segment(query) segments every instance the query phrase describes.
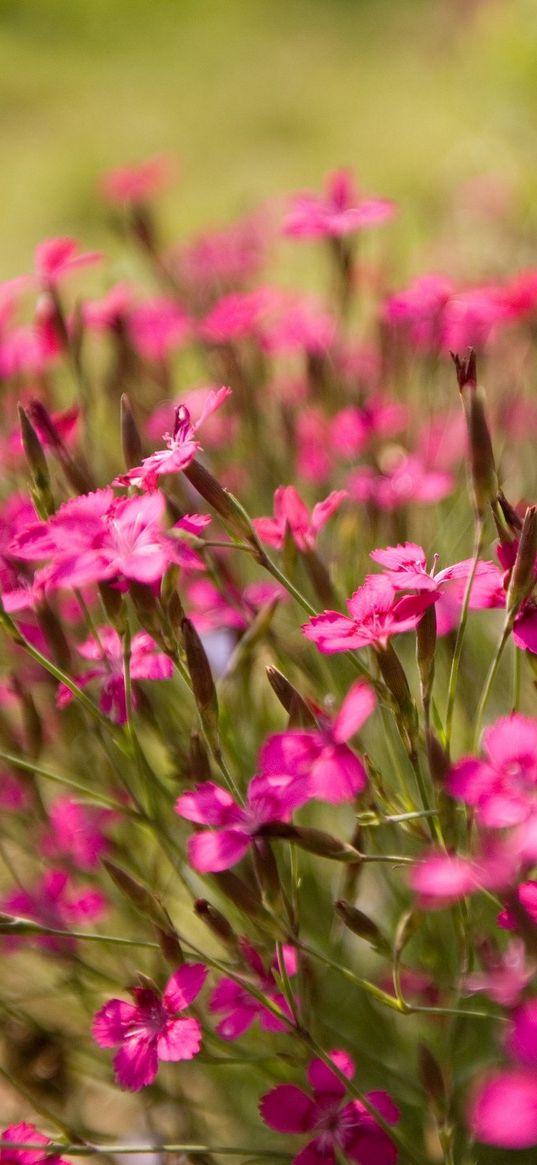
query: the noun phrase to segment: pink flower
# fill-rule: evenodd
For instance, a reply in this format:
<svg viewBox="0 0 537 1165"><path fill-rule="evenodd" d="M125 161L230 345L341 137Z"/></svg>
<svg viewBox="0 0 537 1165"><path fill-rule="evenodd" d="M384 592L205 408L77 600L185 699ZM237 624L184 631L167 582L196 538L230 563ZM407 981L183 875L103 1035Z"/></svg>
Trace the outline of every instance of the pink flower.
<svg viewBox="0 0 537 1165"><path fill-rule="evenodd" d="M357 469L349 477L347 483L350 496L361 503L372 503L382 510L393 511L409 504L434 504L450 494L454 485L453 477L446 472L429 468L420 456L400 450L389 450L390 455L385 461L382 473L378 473L368 466Z"/></svg>
<svg viewBox="0 0 537 1165"><path fill-rule="evenodd" d="M283 225L284 233L289 236L307 239L339 237L378 225L392 218L396 212L396 206L391 200L361 197L356 189L351 172L347 170L339 170L328 176L325 197L307 193L295 196Z"/></svg>
<svg viewBox="0 0 537 1165"><path fill-rule="evenodd" d="M174 166L173 159L167 155L159 155L142 163L119 167L111 171L102 179L101 186L104 197L112 204L137 204L146 202L152 199L170 184L174 175Z"/></svg>
<svg viewBox="0 0 537 1165"><path fill-rule="evenodd" d="M177 408L182 405L188 409L192 425L197 427L202 422L204 426L204 448L218 447L230 441L236 428L237 418L218 411L206 411L206 406L212 402L217 391L211 384L191 389L183 393L181 399L176 402L169 401L161 405L151 414L145 427L148 437L153 441L159 441L164 431L173 427ZM199 419L203 417L203 422Z"/></svg>
<svg viewBox="0 0 537 1165"><path fill-rule="evenodd" d="M201 338L213 344L228 344L251 338L264 345L267 315L280 305L281 295L275 288L262 286L250 291L241 291L231 292L223 296L210 311L200 326Z"/></svg>
<svg viewBox="0 0 537 1165"><path fill-rule="evenodd" d="M222 289L231 289L258 274L264 263L272 230L267 231L266 215L260 210L220 230L213 230L200 235L180 251L177 258L181 284L185 283L191 292L203 298L222 293Z"/></svg>
<svg viewBox="0 0 537 1165"><path fill-rule="evenodd" d="M384 317L392 324L403 325L407 328L413 343L422 348L436 347L440 340L441 325L444 308L455 287L452 280L442 275L432 273L419 276L404 290L390 297L384 305Z"/></svg>
<svg viewBox="0 0 537 1165"><path fill-rule="evenodd" d="M54 801L49 810L49 828L41 846L42 851L47 857L69 856L78 868L88 870L97 868L101 857L108 850L109 844L101 828L113 815L112 811L81 803L67 796Z"/></svg>
<svg viewBox="0 0 537 1165"><path fill-rule="evenodd" d="M259 518L252 521L260 538L267 543L279 549L283 546L287 531L291 534L299 550L306 553L314 547L318 533L322 527L343 503L348 495L346 490L333 491L321 502L315 505L310 515L306 506L294 486L281 486L276 489L274 496L274 518Z"/></svg>
<svg viewBox="0 0 537 1165"><path fill-rule="evenodd" d="M86 673L75 677L79 686L84 687L94 679L103 680L99 707L118 724L125 724L127 717L123 650L120 636L112 627L105 626L98 628L99 640L91 636L76 649L86 659L96 661L96 666ZM156 642L144 631L139 631L132 637L131 646L130 673L132 680L163 680L173 678L173 665L171 659L157 649ZM57 702L60 708L65 707L74 698L69 689L61 685L58 691ZM136 691L133 687L133 707L137 706Z"/></svg>
<svg viewBox="0 0 537 1165"><path fill-rule="evenodd" d="M331 443L338 454L350 460L356 457L371 440L393 436L406 426L407 418L407 410L398 402L392 401L377 394L360 407L351 404L334 415L330 429Z"/></svg>
<svg viewBox="0 0 537 1165"><path fill-rule="evenodd" d="M306 637L315 643L322 653L332 653L357 649L368 646L384 647L392 636L415 628L425 610L434 600L434 596L423 593L396 600L394 587L382 576L368 576L363 585L349 599L347 605L352 617L346 617L335 611L327 611L311 619L302 629Z"/></svg>
<svg viewBox="0 0 537 1165"><path fill-rule="evenodd" d="M159 1061L191 1060L200 1050L202 1034L198 1020L193 1018L177 1018L177 1013L186 1009L197 997L205 981L208 969L202 964L185 964L171 976L161 996L149 986L132 988L134 1003L112 998L95 1015L92 1027L92 1036L101 1048L120 1047L113 1060L116 1078L121 1086L132 1091L137 1091L153 1082L157 1074Z"/></svg>
<svg viewBox="0 0 537 1165"><path fill-rule="evenodd" d="M160 580L171 562L200 568L199 560L192 550L161 531L166 505L165 496L157 492L150 495L115 499L110 488L75 498L64 504L48 522L34 523L19 533L12 546L13 553L22 559L37 560L52 557L52 562L42 573L42 581L52 587L80 587L104 580L117 581L122 584L131 579L149 585Z"/></svg>
<svg viewBox="0 0 537 1165"><path fill-rule="evenodd" d="M257 1017L262 1029L266 1031L279 1032L287 1030L285 1023L277 1018L244 988L234 980L224 977L218 981L209 1001L210 1013L223 1015L216 1028L217 1032L223 1039L232 1040L239 1038L251 1025ZM278 957L274 958L270 967L266 969L259 954L246 939L240 939L241 953L254 977L257 987L291 1019L292 1017L286 1000L278 990L275 975L279 973ZM297 974L297 960L295 948L288 944L283 944L282 949L286 972L289 978Z"/></svg>
<svg viewBox="0 0 537 1165"><path fill-rule="evenodd" d="M520 883L516 888L516 895L519 904L526 913L533 923L537 925L537 880L530 880ZM497 918L497 924L504 929L513 930L517 930L518 922L514 912L510 907L506 907L500 913Z"/></svg>
<svg viewBox="0 0 537 1165"><path fill-rule="evenodd" d="M446 634L454 625L463 602L467 581L473 566L473 560L467 559L436 572L436 561L431 572L427 572L426 557L423 548L413 543L405 543L399 546L373 550L369 556L384 568L384 575L397 590L425 591L438 596L435 606L438 635ZM470 598L470 610L494 607L503 607L505 602L501 573L493 563L480 561L477 565Z"/></svg>
<svg viewBox="0 0 537 1165"><path fill-rule="evenodd" d="M159 477L166 474L180 472L186 468L202 448L196 438L197 431L207 417L220 407L231 393L231 389L224 387L208 395L205 405L198 420L192 424L188 409L182 404L175 409L175 420L173 432L164 434L163 438L166 443L166 449L158 451L143 459L142 465L132 469L115 479L114 485L127 486L135 485L150 491L156 489Z"/></svg>
<svg viewBox="0 0 537 1165"><path fill-rule="evenodd" d="M271 735L262 747L260 763L263 775L287 775L304 780L304 799L319 799L335 804L351 800L367 785L366 771L361 761L348 746L347 741L359 731L376 706L376 696L372 689L361 681L357 681L347 694L338 714L333 722L322 716L320 730L290 731Z"/></svg>
<svg viewBox="0 0 537 1165"><path fill-rule="evenodd" d="M278 1085L261 1098L260 1110L263 1121L276 1131L284 1133L314 1133L313 1139L293 1158L292 1165L336 1165L336 1152L341 1153L358 1165L392 1165L397 1161L397 1148L359 1100L352 1100L345 1104L346 1088L342 1081L319 1058L309 1062L308 1075L311 1092L290 1084ZM365 1094L366 1098L388 1123L395 1124L399 1119L399 1112L387 1093L379 1091ZM353 1059L344 1051L333 1051L330 1059L347 1078L352 1079L354 1072Z"/></svg>
<svg viewBox="0 0 537 1165"><path fill-rule="evenodd" d="M184 310L172 299L161 296L157 296L133 307L128 317L128 332L134 347L144 359L157 362L164 360L170 352L185 344L190 332L190 321Z"/></svg>
<svg viewBox="0 0 537 1165"><path fill-rule="evenodd" d="M470 993L483 992L500 1005L507 1008L513 1007L519 1000L522 993L535 974L535 966L527 961L524 943L518 939L514 939L508 945L503 953L495 958L488 957L485 970L467 975L464 980L465 990Z"/></svg>
<svg viewBox="0 0 537 1165"><path fill-rule="evenodd" d="M288 821L294 809L304 802L303 783L284 776L278 783L272 781L268 788L266 778L259 776L251 780L246 804L243 809L226 790L210 781L198 785L196 789L179 796L175 808L179 815L198 825L216 826L216 829L203 830L193 835L188 841L188 857L193 867L200 872L215 872L230 868L243 858L251 845L255 843L257 832L262 825L276 821Z"/></svg>
<svg viewBox="0 0 537 1165"><path fill-rule="evenodd" d="M102 916L106 906L106 901L101 893L89 888L74 890L69 881L69 875L64 871L57 869L51 869L46 871L41 880L32 890L15 889L4 899L2 909L7 913L30 919L45 927L64 930L98 919ZM69 953L75 949L76 941L68 937L56 936L32 936L32 940L42 947L55 953ZM5 941L12 948L27 940L10 935Z"/></svg>
<svg viewBox="0 0 537 1165"><path fill-rule="evenodd" d="M25 1122L7 1127L0 1137L0 1165L68 1165L65 1159L50 1151L50 1147L53 1143L49 1138L40 1133L34 1125ZM16 1142L22 1145L27 1144L41 1145L43 1149L24 1149L8 1148L4 1142Z"/></svg>
<svg viewBox="0 0 537 1165"><path fill-rule="evenodd" d="M522 821L534 812L537 802L537 722L517 713L500 719L486 730L483 736L483 749L486 759L466 757L453 766L448 777L447 787L452 796L460 798L475 808L478 820L487 827L504 828Z"/></svg>
<svg viewBox="0 0 537 1165"><path fill-rule="evenodd" d="M520 1006L514 1014L513 1021L507 1042L507 1048L510 1054L518 1063L516 1067L498 1071L488 1076L479 1087L470 1108L469 1122L475 1136L481 1141L507 1148L524 1148L537 1144L537 1001L534 997Z"/></svg>
<svg viewBox="0 0 537 1165"><path fill-rule="evenodd" d="M46 240L37 246L35 253L35 263L36 277L40 285L47 288L56 286L64 278L80 268L100 262L102 258L101 252L92 252L77 254L78 243L75 239L62 237Z"/></svg>

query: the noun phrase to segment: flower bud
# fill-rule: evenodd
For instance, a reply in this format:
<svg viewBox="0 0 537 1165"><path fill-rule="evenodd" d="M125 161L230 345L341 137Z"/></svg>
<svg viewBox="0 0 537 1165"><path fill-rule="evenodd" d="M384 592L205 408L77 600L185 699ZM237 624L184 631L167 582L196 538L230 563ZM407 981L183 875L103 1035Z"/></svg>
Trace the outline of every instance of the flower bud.
<svg viewBox="0 0 537 1165"><path fill-rule="evenodd" d="M238 500L213 477L198 460L194 460L183 471L186 477L207 503L213 507L236 537L247 542L256 556L264 556L264 552L249 518Z"/></svg>
<svg viewBox="0 0 537 1165"><path fill-rule="evenodd" d="M143 453L142 441L127 393L122 393L120 400L120 416L121 440L124 463L127 470L139 465L142 459Z"/></svg>
<svg viewBox="0 0 537 1165"><path fill-rule="evenodd" d="M194 730L191 734L190 739L188 765L190 779L200 783L211 780L212 775L210 762L206 747L202 738L198 732Z"/></svg>
<svg viewBox="0 0 537 1165"><path fill-rule="evenodd" d="M28 415L20 403L18 409L22 441L25 455L32 477L32 498L40 517L45 520L54 513L55 507L50 486L50 476L44 451L38 436L29 419Z"/></svg>
<svg viewBox="0 0 537 1165"><path fill-rule="evenodd" d="M417 642L416 651L417 662L420 679L422 701L425 707L430 703L432 689L434 678L437 629L435 606L431 605L425 611L416 628L416 638Z"/></svg>
<svg viewBox="0 0 537 1165"><path fill-rule="evenodd" d="M155 929L158 942L163 955L169 965L174 969L183 964L185 961L183 950L177 934L174 929L162 928L156 925Z"/></svg>
<svg viewBox="0 0 537 1165"><path fill-rule="evenodd" d="M306 701L298 691L280 671L273 666L267 666L266 673L270 684L278 699L292 721L288 727L318 728L317 722Z"/></svg>
<svg viewBox="0 0 537 1165"><path fill-rule="evenodd" d="M537 506L533 505L527 508L524 519L518 549L509 584L506 601L507 622L512 621L522 604L532 591L536 581L537 539Z"/></svg>
<svg viewBox="0 0 537 1165"><path fill-rule="evenodd" d="M238 939L230 924L223 914L209 903L206 899L197 899L194 904L194 911L198 918L202 919L212 933L227 947L235 954L237 953L239 948Z"/></svg>
<svg viewBox="0 0 537 1165"><path fill-rule="evenodd" d="M427 1097L438 1117L443 1117L446 1109L446 1088L442 1073L436 1059L426 1045L419 1043L418 1048L418 1070L420 1081Z"/></svg>
<svg viewBox="0 0 537 1165"><path fill-rule="evenodd" d="M418 719L416 707L412 697L404 669L390 641L384 647L376 652L381 673L385 683L393 697L396 705L396 716L399 722L402 733L407 742L410 750L416 750L418 727Z"/></svg>
<svg viewBox="0 0 537 1165"><path fill-rule="evenodd" d="M271 845L265 838L257 838L252 853L254 867L263 902L268 908L278 913L281 909L283 901L282 889L277 865Z"/></svg>
<svg viewBox="0 0 537 1165"><path fill-rule="evenodd" d="M266 912L263 906L257 887L246 883L231 870L226 870L213 874L214 882L226 896L243 914L252 919L265 921L266 917Z"/></svg>
<svg viewBox="0 0 537 1165"><path fill-rule="evenodd" d="M79 453L76 462L67 448L63 439L46 408L41 401L34 399L29 406L28 413L32 422L39 430L45 434L48 443L61 465L68 483L76 493L86 493L96 489L96 482Z"/></svg>
<svg viewBox="0 0 537 1165"><path fill-rule="evenodd" d="M323 561L313 548L302 552L301 556L303 560L315 592L322 606L328 608L338 608L340 603L331 580L329 572Z"/></svg>
<svg viewBox="0 0 537 1165"><path fill-rule="evenodd" d="M111 860L106 858L101 861L107 872L119 890L141 914L149 918L160 928L173 931L167 912L158 899L148 888L131 874Z"/></svg>
<svg viewBox="0 0 537 1165"><path fill-rule="evenodd" d="M388 940L382 933L376 923L360 910L352 905L344 899L338 899L335 904L336 913L350 931L369 943L371 947L380 954L391 955L391 946Z"/></svg>
<svg viewBox="0 0 537 1165"><path fill-rule="evenodd" d="M308 852L334 860L345 862L358 862L362 856L354 847L343 842L329 834L316 829L297 827L287 823L271 822L260 827L256 836L287 840Z"/></svg>
<svg viewBox="0 0 537 1165"><path fill-rule="evenodd" d="M452 353L456 369L458 382L465 413L468 434L471 474L474 498L477 513L481 518L489 505L495 503L499 488L490 434L486 417L484 391L477 385L475 353L471 348L465 360Z"/></svg>
<svg viewBox="0 0 537 1165"><path fill-rule="evenodd" d="M206 652L199 635L194 625L188 618L183 618L181 625L182 635L187 661L187 666L191 679L194 698L205 730L211 744L218 746L218 703L215 685Z"/></svg>

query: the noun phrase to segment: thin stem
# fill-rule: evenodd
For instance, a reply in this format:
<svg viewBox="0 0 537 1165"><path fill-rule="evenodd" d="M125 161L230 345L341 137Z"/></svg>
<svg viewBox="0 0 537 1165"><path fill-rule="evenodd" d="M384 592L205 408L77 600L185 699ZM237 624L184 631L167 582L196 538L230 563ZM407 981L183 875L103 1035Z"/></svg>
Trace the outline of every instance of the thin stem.
<svg viewBox="0 0 537 1165"><path fill-rule="evenodd" d="M521 661L522 653L513 640L513 678L512 713L518 712L520 701L521 675Z"/></svg>
<svg viewBox="0 0 537 1165"><path fill-rule="evenodd" d="M474 749L477 748L481 732L481 727L484 713L504 650L511 632L511 623L510 621L505 624L487 675L481 697L478 706L475 719L474 744Z"/></svg>
<svg viewBox="0 0 537 1165"><path fill-rule="evenodd" d="M183 1143L179 1144L109 1144L98 1145L93 1143L80 1144L52 1141L45 1147L47 1155L54 1150L76 1156L96 1154L131 1155L146 1154L152 1157L167 1153L194 1155L211 1154L225 1156L252 1157L252 1147L216 1146ZM1 1148L23 1150L38 1150L43 1155L44 1145L30 1142L13 1142L3 1139ZM255 1157L265 1157L274 1160L291 1162L292 1154L266 1149L255 1148Z"/></svg>
<svg viewBox="0 0 537 1165"><path fill-rule="evenodd" d="M449 680L445 727L445 747L449 753L456 694L462 650L468 615L471 593L483 542L484 526L482 517L478 516L476 520L474 551L471 569L466 585L456 639Z"/></svg>
<svg viewBox="0 0 537 1165"><path fill-rule="evenodd" d="M105 806L132 817L142 817L141 813L115 800L99 790L91 788L60 774L10 753L0 751L0 759L15 767L38 775L70 788L79 793L101 803Z"/></svg>

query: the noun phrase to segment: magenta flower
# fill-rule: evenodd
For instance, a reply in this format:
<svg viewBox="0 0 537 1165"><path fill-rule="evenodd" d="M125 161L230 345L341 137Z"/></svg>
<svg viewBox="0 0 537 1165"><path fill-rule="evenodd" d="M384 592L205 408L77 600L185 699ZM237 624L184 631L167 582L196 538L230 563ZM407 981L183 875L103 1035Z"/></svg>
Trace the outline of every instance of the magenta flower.
<svg viewBox="0 0 537 1165"><path fill-rule="evenodd" d="M162 296L156 296L132 308L128 318L128 332L135 349L145 359L156 362L164 361L171 352L184 344L189 336L191 326L188 316L176 301Z"/></svg>
<svg viewBox="0 0 537 1165"><path fill-rule="evenodd" d="M285 220L283 230L286 235L302 239L337 238L378 225L392 218L396 212L396 207L392 200L362 197L356 190L352 174L349 170L342 169L328 176L325 197L307 193L295 196Z"/></svg>
<svg viewBox="0 0 537 1165"><path fill-rule="evenodd" d="M98 629L100 640L90 637L76 649L86 659L95 661L96 666L84 674L75 677L79 686L84 687L93 680L102 680L100 703L101 710L118 724L125 724L127 717L123 649L120 636L112 627L104 626ZM155 641L144 631L139 631L131 639L130 675L133 681L150 679L155 680L171 679L173 674L173 664L170 658L158 650ZM71 702L73 695L64 685L60 685L57 697L57 704L61 709ZM138 701L136 688L132 687L133 707L137 707Z"/></svg>
<svg viewBox="0 0 537 1165"><path fill-rule="evenodd" d="M92 252L77 254L78 245L77 241L71 238L60 237L46 240L37 246L35 254L35 268L37 281L41 286L48 288L56 286L62 279L81 268L101 261L103 255L98 252Z"/></svg>
<svg viewBox="0 0 537 1165"><path fill-rule="evenodd" d="M205 419L221 406L230 394L232 389L223 387L218 390L209 393L200 417L195 423L191 422L189 411L183 404L175 409L175 419L173 432L164 434L163 438L166 443L166 449L158 451L143 459L141 466L135 467L115 479L114 485L127 486L133 485L152 491L157 488L159 476L179 472L187 468L201 448L196 436L197 431Z"/></svg>
<svg viewBox="0 0 537 1165"><path fill-rule="evenodd" d="M159 155L140 163L116 168L108 173L101 181L102 192L107 201L113 204L128 204L135 205L147 202L153 198L169 185L174 175L174 161L169 155Z"/></svg>
<svg viewBox="0 0 537 1165"><path fill-rule="evenodd" d="M101 918L106 908L106 900L100 892L88 887L76 889L70 884L69 876L64 870L48 869L33 890L15 889L3 900L2 909L7 913L29 919L45 927L62 930L67 930ZM62 954L75 950L76 941L68 937L54 936L37 936L33 941L47 950ZM9 936L5 941L12 949L28 939L21 939L16 936Z"/></svg>
<svg viewBox="0 0 537 1165"><path fill-rule="evenodd" d="M448 777L447 787L452 796L457 797L475 807L477 817L482 825L495 828L504 828L521 822L534 812L537 802L537 722L518 713L500 719L486 730L483 736L483 749L486 759L466 757L453 766Z"/></svg>
<svg viewBox="0 0 537 1165"><path fill-rule="evenodd" d="M455 624L464 599L467 581L473 566L473 559L464 560L437 572L434 565L430 573L427 571L426 556L422 547L411 542L396 546L372 551L370 557L384 568L383 573L397 590L425 591L438 596L435 606L438 635L446 634ZM479 561L475 572L469 604L471 610L504 606L505 600L501 572L493 563Z"/></svg>
<svg viewBox="0 0 537 1165"><path fill-rule="evenodd" d="M112 490L108 488L75 498L64 504L48 522L32 523L15 538L11 548L14 555L26 560L40 560L51 557L53 562L41 573L41 581L51 587L80 587L104 580L116 581L124 586L130 579L147 584L159 582L170 564L202 567L200 561L191 549L161 530L167 502L161 493L129 498L114 498Z"/></svg>
<svg viewBox="0 0 537 1165"><path fill-rule="evenodd" d="M276 489L274 496L274 518L260 518L252 520L258 536L268 544L281 550L288 530L291 534L299 550L306 553L314 547L319 531L347 498L348 494L345 490L333 491L321 502L314 505L311 515L294 486L281 486Z"/></svg>
<svg viewBox="0 0 537 1165"><path fill-rule="evenodd" d="M475 1136L481 1141L507 1148L521 1149L537 1144L537 1001L534 997L520 1006L514 1014L513 1021L507 1042L507 1050L517 1062L517 1066L491 1073L479 1086L472 1102L469 1115L470 1126Z"/></svg>
<svg viewBox="0 0 537 1165"><path fill-rule="evenodd" d="M351 497L363 503L372 503L382 510L393 511L409 504L434 504L450 494L454 485L453 477L447 472L428 467L419 455L398 450L394 457L391 456L382 473L378 473L369 466L365 466L354 471L349 477L347 483Z"/></svg>
<svg viewBox="0 0 537 1165"><path fill-rule="evenodd" d="M366 684L358 680L347 694L334 721L322 716L319 730L291 731L275 734L269 737L261 750L261 769L265 776L286 774L304 781L304 799L319 799L335 804L351 800L367 785L367 775L362 762L348 746L348 740L359 731L376 706L376 693Z"/></svg>
<svg viewBox="0 0 537 1165"><path fill-rule="evenodd" d="M368 646L384 647L391 636L415 628L423 613L435 598L426 592L396 600L395 590L389 580L381 576L368 576L363 586L353 593L347 604L351 618L334 611L326 611L310 620L302 629L306 637L315 643L321 652L328 653L357 649Z"/></svg>
<svg viewBox="0 0 537 1165"><path fill-rule="evenodd" d="M67 1161L55 1152L51 1153L50 1147L53 1143L49 1138L40 1133L34 1125L25 1122L7 1127L0 1137L0 1165L68 1165ZM4 1142L16 1142L22 1144L34 1144L41 1145L43 1149L19 1149L6 1147Z"/></svg>
<svg viewBox="0 0 537 1165"><path fill-rule="evenodd" d="M397 1149L387 1134L377 1123L360 1101L354 1100L345 1103L346 1089L342 1081L319 1058L309 1062L308 1075L311 1092L307 1092L294 1085L278 1085L261 1098L260 1110L263 1121L276 1131L284 1133L314 1133L313 1139L293 1158L292 1165L336 1165L336 1153L340 1152L358 1165L394 1165L397 1159ZM382 1090L365 1094L367 1100L375 1107L387 1123L394 1124L399 1121L399 1112L388 1094ZM355 1070L353 1060L345 1051L335 1051L331 1053L331 1060L348 1079L352 1079Z"/></svg>
<svg viewBox="0 0 537 1165"><path fill-rule="evenodd" d="M55 800L49 810L49 828L41 844L41 850L47 857L70 857L78 868L88 870L97 868L101 857L109 847L109 843L103 832L103 825L115 816L110 809L100 809L95 806L83 804L67 796Z"/></svg>
<svg viewBox="0 0 537 1165"><path fill-rule="evenodd" d="M258 1017L261 1028L266 1031L279 1032L287 1030L286 1024L275 1016L235 980L225 977L218 981L209 1001L210 1013L223 1015L216 1028L217 1032L223 1039L232 1040L239 1038ZM278 989L275 976L279 971L278 957L274 958L271 965L266 969L259 954L246 939L241 939L240 943L242 954L252 973L257 987L292 1020L292 1016L287 1001ZM283 944L282 948L286 974L291 977L297 974L297 958L295 948L288 944Z"/></svg>
<svg viewBox="0 0 537 1165"><path fill-rule="evenodd" d="M92 1036L101 1048L120 1047L113 1059L116 1078L121 1086L133 1092L150 1085L157 1076L159 1061L179 1061L192 1059L200 1050L202 1035L201 1026L196 1018L178 1018L177 1013L184 1011L197 997L204 984L208 969L202 964L184 964L171 976L162 994L148 986L132 988L133 1004L120 999L111 999L95 1015L92 1026Z"/></svg>
<svg viewBox="0 0 537 1165"><path fill-rule="evenodd" d="M508 945L503 953L495 957L487 956L485 970L467 975L464 980L464 988L468 993L483 992L504 1008L512 1008L518 1003L522 993L534 977L536 968L534 964L527 960L525 946L522 940L513 939Z"/></svg>
<svg viewBox="0 0 537 1165"><path fill-rule="evenodd" d="M251 845L255 843L257 833L261 826L270 822L288 821L294 809L305 802L303 782L284 776L278 781L267 782L266 777L260 776L251 780L246 804L243 809L226 790L210 781L200 784L195 790L185 793L178 798L175 808L179 815L196 824L214 826L218 828L197 832L188 841L188 857L193 867L200 872L216 872L230 868L243 858Z"/></svg>

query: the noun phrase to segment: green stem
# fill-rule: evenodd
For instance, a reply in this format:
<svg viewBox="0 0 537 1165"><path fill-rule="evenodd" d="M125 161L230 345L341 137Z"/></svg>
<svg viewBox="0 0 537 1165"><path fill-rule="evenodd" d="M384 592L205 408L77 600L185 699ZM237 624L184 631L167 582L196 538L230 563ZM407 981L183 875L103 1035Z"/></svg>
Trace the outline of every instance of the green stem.
<svg viewBox="0 0 537 1165"><path fill-rule="evenodd" d="M0 751L0 759L19 769L33 773L72 789L78 793L100 802L105 806L130 817L141 817L142 815L136 810L124 805L98 790L93 789L67 777L10 753Z"/></svg>
<svg viewBox="0 0 537 1165"><path fill-rule="evenodd" d="M481 697L478 706L475 719L475 726L473 747L476 749L479 743L482 723L484 713L504 650L511 633L512 625L510 621L505 624L487 675Z"/></svg>
<svg viewBox="0 0 537 1165"><path fill-rule="evenodd" d="M55 1141L45 1146L47 1155L53 1151L79 1156L95 1154L130 1155L145 1154L153 1156L166 1153L198 1155L210 1153L223 1156L253 1157L265 1157L274 1160L292 1162L292 1154L280 1152L271 1149L252 1149L252 1147L212 1146L185 1143L177 1144L106 1144L102 1145L92 1144L66 1143ZM2 1140L2 1148L22 1150L39 1150L43 1155L44 1145L30 1142L25 1143Z"/></svg>
<svg viewBox="0 0 537 1165"><path fill-rule="evenodd" d="M471 570L467 581L456 638L449 680L445 727L445 747L449 753L456 694L462 650L468 615L471 594L483 541L484 527L482 517L478 516L476 520L474 551Z"/></svg>
<svg viewBox="0 0 537 1165"><path fill-rule="evenodd" d="M521 675L521 661L522 653L513 640L513 680L512 713L516 713L519 707L520 701Z"/></svg>

